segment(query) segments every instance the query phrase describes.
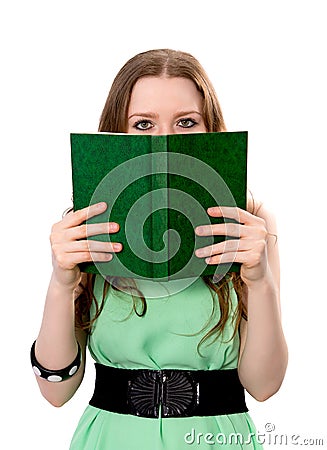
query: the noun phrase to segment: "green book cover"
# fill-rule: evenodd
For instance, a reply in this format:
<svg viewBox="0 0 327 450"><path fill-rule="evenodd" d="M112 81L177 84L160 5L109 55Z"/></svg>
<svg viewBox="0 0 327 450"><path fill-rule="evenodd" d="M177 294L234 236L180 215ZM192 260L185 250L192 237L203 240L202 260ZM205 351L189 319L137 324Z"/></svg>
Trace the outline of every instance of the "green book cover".
<svg viewBox="0 0 327 450"><path fill-rule="evenodd" d="M81 263L81 271L105 275L158 280L162 281L216 274L224 274L228 271L239 271L239 264L206 265L205 260L194 255L195 249L225 240L225 236L196 237L194 230L195 226L222 222L222 219L209 217L206 211L209 206L237 206L246 210L247 160L247 132L220 132L165 135L143 135L100 133L71 133L71 149L74 211L101 201L108 203L108 209L102 214L86 221L90 223L113 221L120 224L120 232L113 234L95 236L88 238L123 243L123 251L115 254L111 261L104 263Z"/></svg>

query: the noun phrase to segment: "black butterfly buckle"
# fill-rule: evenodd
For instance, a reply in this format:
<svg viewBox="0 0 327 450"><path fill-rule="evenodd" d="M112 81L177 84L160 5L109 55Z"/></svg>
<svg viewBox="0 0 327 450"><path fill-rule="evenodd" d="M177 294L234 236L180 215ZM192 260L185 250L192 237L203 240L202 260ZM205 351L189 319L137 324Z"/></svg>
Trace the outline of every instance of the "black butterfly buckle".
<svg viewBox="0 0 327 450"><path fill-rule="evenodd" d="M143 417L155 418L162 417L185 417L190 416L199 403L199 384L194 379L191 371L173 370L140 370L135 378L128 382L128 393L127 391L128 403L131 414Z"/></svg>

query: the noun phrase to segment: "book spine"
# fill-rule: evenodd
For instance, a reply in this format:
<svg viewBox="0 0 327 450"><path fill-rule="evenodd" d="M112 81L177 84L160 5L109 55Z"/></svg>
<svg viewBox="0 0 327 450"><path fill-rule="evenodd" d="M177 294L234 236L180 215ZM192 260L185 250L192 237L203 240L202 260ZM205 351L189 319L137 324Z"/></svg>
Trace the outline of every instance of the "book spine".
<svg viewBox="0 0 327 450"><path fill-rule="evenodd" d="M168 178L167 138L167 136L162 135L158 136L152 136L151 143L151 155L152 173L151 178L152 184L151 189L152 211L151 209L152 233L152 243L153 255L152 274L154 279L168 280L169 246L168 217L168 207L169 195L167 182Z"/></svg>

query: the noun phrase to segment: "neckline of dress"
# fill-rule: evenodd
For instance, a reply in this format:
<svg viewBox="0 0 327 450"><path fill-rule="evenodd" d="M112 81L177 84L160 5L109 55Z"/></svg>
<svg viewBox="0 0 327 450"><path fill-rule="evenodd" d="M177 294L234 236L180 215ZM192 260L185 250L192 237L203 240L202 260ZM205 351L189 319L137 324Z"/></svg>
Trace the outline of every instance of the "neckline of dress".
<svg viewBox="0 0 327 450"><path fill-rule="evenodd" d="M176 280L166 281L164 282L148 280L140 279L133 279L137 287L147 299L165 297L176 295L181 292L187 289L200 279L198 277L194 278L188 278Z"/></svg>

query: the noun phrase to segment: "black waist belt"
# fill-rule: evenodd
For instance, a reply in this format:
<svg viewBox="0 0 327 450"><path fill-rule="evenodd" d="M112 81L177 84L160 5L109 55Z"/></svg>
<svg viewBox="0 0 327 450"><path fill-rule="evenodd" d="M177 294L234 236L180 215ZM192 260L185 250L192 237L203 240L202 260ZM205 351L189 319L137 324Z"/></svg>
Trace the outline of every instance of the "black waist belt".
<svg viewBox="0 0 327 450"><path fill-rule="evenodd" d="M237 369L219 370L176 370L172 369L158 370L137 369L133 370L113 368L96 363L96 377L94 395L88 404L101 409L122 414L130 414L148 418L169 417L210 416L239 413L248 411L245 401L244 389L239 380Z"/></svg>

